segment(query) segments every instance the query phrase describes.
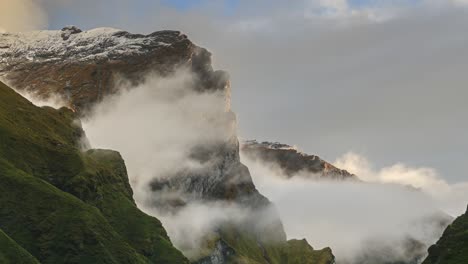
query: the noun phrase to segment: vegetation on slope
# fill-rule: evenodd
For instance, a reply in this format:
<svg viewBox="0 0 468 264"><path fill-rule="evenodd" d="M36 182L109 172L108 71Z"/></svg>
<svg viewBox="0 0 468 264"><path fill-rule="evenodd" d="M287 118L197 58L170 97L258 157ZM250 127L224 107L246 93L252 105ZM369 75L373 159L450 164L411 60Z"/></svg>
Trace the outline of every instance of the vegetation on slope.
<svg viewBox="0 0 468 264"><path fill-rule="evenodd" d="M195 264L216 263L213 259L224 259L223 263L244 264L331 264L335 263L335 259L330 248L326 248L321 250L316 250L311 247L306 240L291 240L287 241L279 240L275 241L271 240L266 241L260 238L252 232L250 232L231 226L231 228L224 228L220 231L219 236L211 239L210 246L213 248L208 252L215 252L215 254L198 260Z"/></svg>
<svg viewBox="0 0 468 264"><path fill-rule="evenodd" d="M38 264L39 262L30 254L9 237L0 229L0 263L9 264L9 263Z"/></svg>
<svg viewBox="0 0 468 264"><path fill-rule="evenodd" d="M428 252L428 256L423 264L468 264L468 210L465 214L459 217L451 224L447 227L442 236L437 243L429 248Z"/></svg>
<svg viewBox="0 0 468 264"><path fill-rule="evenodd" d="M173 247L164 229L158 220L143 213L135 206L124 163L119 154L113 151L93 150L82 153L78 145L84 134L76 120L73 112L67 109L38 108L0 82L0 228L18 245L26 250L42 263L187 263L186 258ZM8 255L10 251L3 250L2 255Z"/></svg>

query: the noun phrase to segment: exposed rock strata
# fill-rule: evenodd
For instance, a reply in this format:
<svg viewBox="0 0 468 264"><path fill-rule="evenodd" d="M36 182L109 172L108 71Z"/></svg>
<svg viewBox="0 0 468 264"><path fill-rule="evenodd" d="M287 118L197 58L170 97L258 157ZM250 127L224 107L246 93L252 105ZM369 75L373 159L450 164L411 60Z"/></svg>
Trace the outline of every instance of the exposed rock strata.
<svg viewBox="0 0 468 264"><path fill-rule="evenodd" d="M354 175L345 170L342 170L323 160L319 157L315 155L309 155L299 151L295 147L280 143L262 142L260 143L254 140L250 140L243 143L241 147L242 154L251 159L278 166L283 171L285 176L289 178L296 176L300 176L309 178L335 180L358 180L358 178Z"/></svg>

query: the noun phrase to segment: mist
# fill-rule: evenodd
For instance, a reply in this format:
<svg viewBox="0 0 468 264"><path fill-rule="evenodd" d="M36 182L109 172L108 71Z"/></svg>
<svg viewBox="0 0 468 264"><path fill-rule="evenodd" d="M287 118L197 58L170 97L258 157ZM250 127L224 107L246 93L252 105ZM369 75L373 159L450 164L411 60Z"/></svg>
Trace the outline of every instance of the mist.
<svg viewBox="0 0 468 264"><path fill-rule="evenodd" d="M416 260L421 261L425 255L428 247L437 241L445 227L451 219L445 212L458 216L466 207L468 188L455 185L450 185L438 177L434 169L426 168L412 168L401 163L375 171L368 159L354 153L348 153L337 159L334 165L357 175L363 181L338 181L312 180L301 177L288 178L276 164L241 156L242 162L248 166L258 190L270 198L277 207L284 224L288 239L305 237L312 246L319 248L328 246L332 248L338 263L378 263Z"/></svg>
<svg viewBox="0 0 468 264"><path fill-rule="evenodd" d="M198 92L194 88L195 78L190 70L181 68L171 75L163 77L151 72L142 84L135 86L123 79L116 80L120 93L108 97L94 108L83 121L83 126L92 148L102 148L118 150L122 154L127 166L130 182L134 192L134 197L139 207L148 214L158 217L162 222L175 246L184 252L189 258L196 258L202 251L206 237L211 238L221 224L229 220L231 224L240 222L249 214L248 210L232 203L214 202L204 202L181 190L171 191L162 190L157 192L151 190L151 183L156 179L165 179L183 170L194 171L209 169L212 161L202 162L193 158L193 148L205 145L220 144L232 138L237 133L235 125L225 118L228 104L225 91ZM164 206L155 206L155 202L171 200L180 200L183 196L188 203L177 210L165 210Z"/></svg>
<svg viewBox="0 0 468 264"><path fill-rule="evenodd" d="M466 206L468 202L468 181L462 181L455 183L449 183L440 175L436 169L429 167L411 167L402 162L380 168L376 168L365 156L350 152L337 159L334 163L337 167L347 170L357 175L363 180L372 183L395 184L411 187L431 197L434 205L450 215L455 217L461 214L466 210Z"/></svg>
<svg viewBox="0 0 468 264"><path fill-rule="evenodd" d="M319 181L298 177L289 178L284 176L284 172L274 164L262 162L258 159L252 160L242 155L242 160L249 168L257 188L264 194L271 199L278 209L289 239L294 238L300 239L305 237L314 248L331 247L338 263L378 263L398 261L409 261L416 255L424 256L428 246L435 242L440 236L448 217L444 215L434 202L433 197L407 186L392 183L340 181ZM413 241L421 241L423 245L412 246Z"/></svg>
<svg viewBox="0 0 468 264"><path fill-rule="evenodd" d="M243 222L252 212L248 209L235 204L222 202L194 202L185 206L183 209L173 213L163 213L154 207L150 206L143 206L140 208L149 214L157 217L163 224L171 239L172 243L190 259L197 259L207 253L210 253L209 243L214 240L219 236L216 232L222 225L227 223L241 227Z"/></svg>
<svg viewBox="0 0 468 264"><path fill-rule="evenodd" d="M66 100L59 95L55 94L48 95L48 96L44 98L44 97L37 94L37 93L25 90L20 90L12 88L22 96L38 107L48 106L53 108L58 109L62 107L68 107L69 105Z"/></svg>
<svg viewBox="0 0 468 264"><path fill-rule="evenodd" d="M40 29L47 26L47 15L45 11L38 1L32 0L0 0L0 33L7 32L29 31L30 30Z"/></svg>

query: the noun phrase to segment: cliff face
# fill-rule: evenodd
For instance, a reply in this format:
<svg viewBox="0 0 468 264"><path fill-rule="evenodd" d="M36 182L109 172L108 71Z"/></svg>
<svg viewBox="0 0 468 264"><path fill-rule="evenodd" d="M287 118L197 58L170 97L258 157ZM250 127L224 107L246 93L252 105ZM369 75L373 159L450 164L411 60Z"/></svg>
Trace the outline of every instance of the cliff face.
<svg viewBox="0 0 468 264"><path fill-rule="evenodd" d="M0 258L6 258L8 263L80 263L188 263L187 259L172 245L164 229L158 220L143 213L137 208L133 199L124 162L117 152L105 150L90 150L83 153L78 146L84 134L76 119L76 115L68 109L38 108L0 82L0 228L7 237L0 233L0 243L8 245L1 250Z"/></svg>
<svg viewBox="0 0 468 264"><path fill-rule="evenodd" d="M454 222L447 227L442 236L437 243L429 248L427 257L422 264L464 264L468 263L468 209L467 212L461 216L457 218Z"/></svg>
<svg viewBox="0 0 468 264"><path fill-rule="evenodd" d="M198 47L188 40L186 36L177 31L161 31L146 35L139 35L113 29L97 29L84 32L74 27L68 27L58 31L47 31L18 34L0 34L0 76L17 89L31 92L40 97L46 98L53 95L59 95L72 108L82 116L89 115L88 110L100 102L107 96L118 92L117 80L124 79L135 86L142 82L148 73L155 73L160 76L167 76L181 68L190 70L194 77L193 90L199 93L221 92L224 105L224 109L213 122L222 126L226 132L223 141L199 145L187 150L192 159L204 165L202 169L181 168L163 177L155 178L150 184L150 189L154 194L151 206L173 213L192 201L220 201L248 208L252 212L240 226L229 223L219 227L218 236L210 238L209 253L201 259L199 263L287 263L288 259L292 259L281 222L268 199L259 193L253 183L248 169L239 160L239 145L236 132L236 119L230 108L230 90L229 79L226 73L221 71L214 71L211 65L211 54L205 49ZM93 184L85 188L72 190L77 196L98 206L102 204L102 197L114 197L107 202L116 207L107 213L123 212L117 207L119 198L109 194L103 196ZM331 263L334 257L329 250L318 251L308 248L309 254L323 254L323 260L316 263ZM262 216L256 212L264 210L269 211L267 225L258 225ZM142 244L146 240L131 241L147 250L151 249L150 244ZM178 197L173 199L159 194L168 192L177 193ZM95 159L102 155L98 152L91 151L86 154ZM116 229L125 232L125 226L117 226ZM82 179L78 176L75 180L79 183ZM127 200L132 194L127 192ZM72 188L65 184L63 188ZM293 263L309 263L296 261Z"/></svg>
<svg viewBox="0 0 468 264"><path fill-rule="evenodd" d="M183 34L177 31L161 31L148 35L133 34L110 28L100 28L84 32L75 27L67 27L59 31L45 31L11 34L0 34L0 76L17 89L31 91L41 97L46 98L52 94L59 95L68 102L70 107L82 113L86 112L92 105L102 100L105 96L116 93L115 82L117 75L138 84L149 70L164 75L172 72L179 67L189 67L198 75L200 89L224 89L228 81L227 75L220 71L216 72L212 71L209 51L196 46Z"/></svg>
<svg viewBox="0 0 468 264"><path fill-rule="evenodd" d="M260 143L254 140L244 142L241 148L242 154L244 154L247 158L278 166L283 171L285 176L289 178L299 176L316 179L341 180L359 180L356 176L344 170L339 169L315 155L310 155L300 152L295 148L286 144L266 142Z"/></svg>

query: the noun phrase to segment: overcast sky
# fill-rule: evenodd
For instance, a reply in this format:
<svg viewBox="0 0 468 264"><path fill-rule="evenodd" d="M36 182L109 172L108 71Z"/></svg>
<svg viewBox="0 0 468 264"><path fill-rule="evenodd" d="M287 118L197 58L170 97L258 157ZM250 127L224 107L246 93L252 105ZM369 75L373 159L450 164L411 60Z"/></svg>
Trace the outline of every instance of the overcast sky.
<svg viewBox="0 0 468 264"><path fill-rule="evenodd" d="M73 24L85 29L101 26L110 26L143 33L164 29L183 30L194 42L214 52L215 67L230 71L233 87L233 108L238 115L240 133L242 138L275 141L296 145L306 152L319 155L331 161L349 151L364 155L379 167L402 162L412 166L434 167L442 177L452 182L465 181L468 177L468 170L465 165L468 161L468 33L468 0L315 0L288 1L266 0L189 1L111 0L20 0L30 5L23 11L32 23L24 25L13 25L20 29L41 28L59 29L66 25ZM0 5L8 4L9 0L0 0ZM38 16L31 20L31 10Z"/></svg>

